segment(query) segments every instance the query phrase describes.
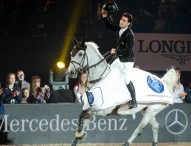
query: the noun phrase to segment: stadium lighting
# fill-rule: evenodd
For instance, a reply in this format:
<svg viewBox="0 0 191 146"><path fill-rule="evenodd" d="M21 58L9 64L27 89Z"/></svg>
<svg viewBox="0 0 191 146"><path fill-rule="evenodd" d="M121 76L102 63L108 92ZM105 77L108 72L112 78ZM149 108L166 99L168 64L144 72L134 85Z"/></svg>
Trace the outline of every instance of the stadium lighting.
<svg viewBox="0 0 191 146"><path fill-rule="evenodd" d="M61 61L60 61L58 62L57 63L57 67L61 69L65 68L65 63Z"/></svg>

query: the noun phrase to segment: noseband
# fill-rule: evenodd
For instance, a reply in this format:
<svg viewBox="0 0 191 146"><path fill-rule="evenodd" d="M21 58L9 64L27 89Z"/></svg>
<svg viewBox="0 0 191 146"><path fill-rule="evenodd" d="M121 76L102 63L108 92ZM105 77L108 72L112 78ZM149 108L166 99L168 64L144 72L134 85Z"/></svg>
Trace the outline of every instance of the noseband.
<svg viewBox="0 0 191 146"><path fill-rule="evenodd" d="M84 51L85 52L83 56L81 61L80 62L80 63L76 61L72 61L69 63L73 64L74 67L76 72L85 73L89 71L88 67L86 66L88 65L84 66L85 58L87 58L87 62L88 62L88 58L86 52ZM80 67L78 68L76 68L75 64L76 64Z"/></svg>
<svg viewBox="0 0 191 146"><path fill-rule="evenodd" d="M95 67L101 63L106 59L104 58L102 59L96 63L90 66L89 67L88 60L89 59L86 53L86 49L84 49L84 53L85 52L80 62L74 61L69 62L72 64L73 64L74 68L75 68L75 72L85 73L89 73L89 70L94 67ZM106 66L106 68L102 74L101 74L100 78L94 80L88 81L91 85L93 82L93 84L101 80L102 79L101 77L104 73L107 68ZM87 60L87 65L84 65L85 59ZM75 64L76 64L80 67L78 68L76 68Z"/></svg>

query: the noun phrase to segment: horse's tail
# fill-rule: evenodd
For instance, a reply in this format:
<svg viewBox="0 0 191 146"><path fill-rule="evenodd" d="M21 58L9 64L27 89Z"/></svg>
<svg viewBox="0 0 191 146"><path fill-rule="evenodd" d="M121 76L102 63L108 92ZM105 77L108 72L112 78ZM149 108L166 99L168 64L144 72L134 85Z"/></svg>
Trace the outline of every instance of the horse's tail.
<svg viewBox="0 0 191 146"><path fill-rule="evenodd" d="M177 74L175 70L176 69L171 68L173 69L167 70L166 74L164 74L164 75L161 79L167 84L168 88L171 93L173 92L174 86L177 82L178 79Z"/></svg>

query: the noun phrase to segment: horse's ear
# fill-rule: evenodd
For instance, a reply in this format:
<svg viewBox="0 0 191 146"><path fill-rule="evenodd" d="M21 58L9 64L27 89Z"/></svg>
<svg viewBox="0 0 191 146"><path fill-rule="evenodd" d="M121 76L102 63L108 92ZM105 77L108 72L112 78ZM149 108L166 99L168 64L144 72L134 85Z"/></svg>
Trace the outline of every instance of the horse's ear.
<svg viewBox="0 0 191 146"><path fill-rule="evenodd" d="M82 37L82 41L81 41L83 48L85 45L85 41L84 37Z"/></svg>
<svg viewBox="0 0 191 146"><path fill-rule="evenodd" d="M74 36L73 38L73 43L76 45L78 42L75 38Z"/></svg>

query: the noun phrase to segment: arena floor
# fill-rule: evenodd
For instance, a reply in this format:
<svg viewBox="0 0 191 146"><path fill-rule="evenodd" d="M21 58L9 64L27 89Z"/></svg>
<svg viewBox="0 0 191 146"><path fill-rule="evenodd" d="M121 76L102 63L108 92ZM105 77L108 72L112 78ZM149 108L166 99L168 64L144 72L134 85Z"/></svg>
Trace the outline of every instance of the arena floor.
<svg viewBox="0 0 191 146"><path fill-rule="evenodd" d="M71 144L36 144L32 145L24 144L19 144L15 145L3 145L6 146L71 146ZM158 143L158 146L191 146L191 143ZM92 144L84 143L86 144L79 144L76 146L120 146L123 144L116 144L110 143L112 144L102 144L96 143L98 144L94 144L90 143ZM146 143L142 144L144 143L140 144L142 143L138 144L140 143L136 143L134 144L129 145L132 146L152 146L152 144L150 143ZM1 146L3 146L2 144Z"/></svg>

